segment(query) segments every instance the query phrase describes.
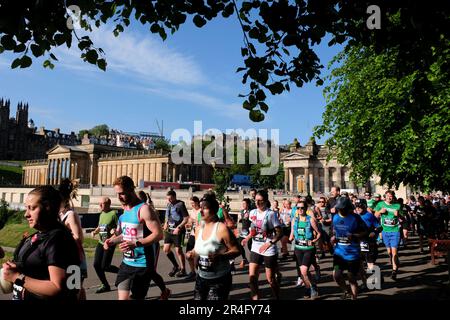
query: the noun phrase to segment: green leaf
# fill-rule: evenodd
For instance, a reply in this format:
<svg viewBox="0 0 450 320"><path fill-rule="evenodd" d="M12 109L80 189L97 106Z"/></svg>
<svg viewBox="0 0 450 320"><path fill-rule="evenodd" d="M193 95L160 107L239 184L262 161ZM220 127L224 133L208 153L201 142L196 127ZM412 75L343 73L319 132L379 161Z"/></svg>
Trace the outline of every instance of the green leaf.
<svg viewBox="0 0 450 320"><path fill-rule="evenodd" d="M267 104L263 102L259 102L259 105L262 111L263 110L265 112L266 112L270 109L269 108Z"/></svg>
<svg viewBox="0 0 450 320"><path fill-rule="evenodd" d="M21 62L21 68L26 68L30 66L31 66L32 62L32 59L26 55L22 57Z"/></svg>
<svg viewBox="0 0 450 320"><path fill-rule="evenodd" d="M247 69L248 68L243 67L239 67L236 71L236 73L238 73Z"/></svg>
<svg viewBox="0 0 450 320"><path fill-rule="evenodd" d="M160 28L159 30L159 34L163 41L165 41L167 39L167 35L164 28Z"/></svg>
<svg viewBox="0 0 450 320"><path fill-rule="evenodd" d="M3 46L0 45L0 54L4 52L5 51L3 47Z"/></svg>
<svg viewBox="0 0 450 320"><path fill-rule="evenodd" d="M249 117L251 121L255 122L259 122L263 121L265 117L263 113L259 110L251 110L249 113Z"/></svg>
<svg viewBox="0 0 450 320"><path fill-rule="evenodd" d="M17 58L12 62L11 67L13 69L14 69L20 66L22 62L21 59L22 58Z"/></svg>
<svg viewBox="0 0 450 320"><path fill-rule="evenodd" d="M106 68L107 64L105 59L100 59L97 61L97 65L101 70L106 71Z"/></svg>
<svg viewBox="0 0 450 320"><path fill-rule="evenodd" d="M259 101L264 101L266 98L266 96L263 90L261 89L257 91L256 94L256 99Z"/></svg>
<svg viewBox="0 0 450 320"><path fill-rule="evenodd" d="M206 23L206 20L198 14L194 16L193 21L195 25L199 28L203 27Z"/></svg>
<svg viewBox="0 0 450 320"><path fill-rule="evenodd" d="M14 50L16 46L16 43L14 39L9 35L5 35L1 38L0 42L2 46L3 46L5 50Z"/></svg>
<svg viewBox="0 0 450 320"><path fill-rule="evenodd" d="M158 33L160 29L160 26L156 23L155 23L151 25L150 30L153 33Z"/></svg>
<svg viewBox="0 0 450 320"><path fill-rule="evenodd" d="M17 53L23 52L27 49L26 48L25 44L21 43L19 44L15 47L14 52Z"/></svg>
<svg viewBox="0 0 450 320"><path fill-rule="evenodd" d="M97 63L98 55L96 51L94 50L89 50L86 54L86 59L88 62L92 64L96 64Z"/></svg>
<svg viewBox="0 0 450 320"><path fill-rule="evenodd" d="M54 54L52 53L50 53L50 56L53 60L58 61L58 60Z"/></svg>
<svg viewBox="0 0 450 320"><path fill-rule="evenodd" d="M276 82L272 84L267 86L267 87L270 91L273 94L271 95L281 94L284 90L285 89L282 83L280 82Z"/></svg>

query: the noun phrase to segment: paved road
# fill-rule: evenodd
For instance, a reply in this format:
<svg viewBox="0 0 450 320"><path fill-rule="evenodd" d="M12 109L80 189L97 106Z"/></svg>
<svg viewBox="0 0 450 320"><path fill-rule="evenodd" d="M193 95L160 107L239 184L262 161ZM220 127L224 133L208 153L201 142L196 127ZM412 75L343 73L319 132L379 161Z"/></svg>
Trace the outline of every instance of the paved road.
<svg viewBox="0 0 450 320"><path fill-rule="evenodd" d="M419 254L417 238L413 238L407 249L400 249L400 271L396 282L390 279L390 270L385 247L380 247L380 256L378 261L385 279L382 289L368 292L361 293L360 300L411 299L436 300L450 299L449 289L444 284L449 281L448 266L441 257L438 265L431 265L429 254ZM165 255L161 252L158 271L163 277L167 285L172 291L171 299L178 300L189 300L193 298L194 281L187 282L179 278L170 278L167 273L173 268ZM295 287L297 277L294 262L290 261L281 262L280 266L283 276L281 291L281 299L288 300L303 299L303 290ZM332 278L332 258L328 256L320 261L322 272L322 278L318 286L321 300L338 300L341 293ZM114 287L113 291L97 295L94 291L98 288L99 282L92 266L93 258L88 258L89 276L85 283L88 300L117 300L117 292ZM236 300L249 299L248 278L247 270L238 270L233 277L233 288L229 298ZM260 274L260 286L262 299L270 299L270 289L265 281L264 274ZM147 299L153 300L159 298L160 290L152 284L148 292ZM113 261L114 265L119 265L121 256L116 254ZM115 279L115 274L107 274L108 279L112 285ZM7 295L0 294L0 300L10 299ZM236 258L236 269L241 259Z"/></svg>

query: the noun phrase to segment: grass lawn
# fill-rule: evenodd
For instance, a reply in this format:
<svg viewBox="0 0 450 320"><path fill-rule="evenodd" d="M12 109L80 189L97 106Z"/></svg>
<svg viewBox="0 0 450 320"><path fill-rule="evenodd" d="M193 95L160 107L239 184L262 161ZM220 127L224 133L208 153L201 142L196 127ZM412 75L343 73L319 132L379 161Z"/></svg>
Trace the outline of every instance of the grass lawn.
<svg viewBox="0 0 450 320"><path fill-rule="evenodd" d="M0 183L8 183L12 184L21 183L23 170L22 167L18 167L10 166L0 165Z"/></svg>
<svg viewBox="0 0 450 320"><path fill-rule="evenodd" d="M0 259L0 268L2 264L9 260L12 260L13 256L13 253L7 252L5 252L5 257L2 259Z"/></svg>
<svg viewBox="0 0 450 320"><path fill-rule="evenodd" d="M24 224L7 224L4 228L0 230L0 246L11 247L15 248L19 243L22 238L22 234L23 235L25 231L32 235L37 230L29 228L25 222ZM99 240L85 237L83 245L87 252L94 250Z"/></svg>

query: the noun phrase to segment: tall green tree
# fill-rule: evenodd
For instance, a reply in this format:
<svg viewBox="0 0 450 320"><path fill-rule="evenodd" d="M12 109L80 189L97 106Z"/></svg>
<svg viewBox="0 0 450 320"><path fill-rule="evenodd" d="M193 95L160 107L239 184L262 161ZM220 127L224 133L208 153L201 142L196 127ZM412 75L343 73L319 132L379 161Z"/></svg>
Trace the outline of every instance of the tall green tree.
<svg viewBox="0 0 450 320"><path fill-rule="evenodd" d="M101 48L97 48L88 35L95 28L107 24L114 24L113 34L117 36L129 26L132 19L138 21L165 40L168 34L175 32L189 19L199 28L219 16L237 19L242 27L243 39L241 50L244 65L236 70L242 73L242 81L245 86L243 107L249 111L249 117L254 121L262 121L269 108L265 101L268 94L276 95L289 91L291 84L300 87L309 82L323 83L320 75L322 66L316 52L316 46L327 36L329 46L339 43L371 45L379 52L385 52L391 48L399 47L403 70L408 72L419 64L429 64L433 54L431 49L439 40L442 34L448 37L450 13L449 7L445 1L385 0L268 0L264 1L256 0L241 1L235 0L150 0L144 1L130 0L56 0L52 1L34 0L13 1L1 0L0 5L0 53L4 51L12 53L12 68L27 68L33 63L33 58L44 57L43 67L53 68L57 58L54 53L54 49L61 46L78 46L81 52L81 58L103 70L107 68L106 53ZM73 28L77 19L68 15L67 10L81 17L81 31ZM370 30L367 23L375 19L379 21L380 29ZM378 11L367 10L371 5L378 5ZM399 17L395 20L388 18L395 15Z"/></svg>
<svg viewBox="0 0 450 320"><path fill-rule="evenodd" d="M440 43L430 49L432 53L432 63L422 64L410 72L405 72L402 63L409 63L402 60L400 48L394 48L380 55L372 47L355 46L339 54L333 62L341 64L333 70L330 77L330 82L325 91L327 102L322 125L316 128L315 134L319 137L330 134L327 143L335 152L339 161L344 164L351 164L353 177L357 182L365 183L374 173L381 177L381 183L396 187L401 183L408 184L423 190L434 190L450 191L450 38L441 37Z"/></svg>
<svg viewBox="0 0 450 320"><path fill-rule="evenodd" d="M91 135L98 138L104 136L108 136L110 131L108 125L104 124L100 124L102 125L98 125L89 130L90 135Z"/></svg>

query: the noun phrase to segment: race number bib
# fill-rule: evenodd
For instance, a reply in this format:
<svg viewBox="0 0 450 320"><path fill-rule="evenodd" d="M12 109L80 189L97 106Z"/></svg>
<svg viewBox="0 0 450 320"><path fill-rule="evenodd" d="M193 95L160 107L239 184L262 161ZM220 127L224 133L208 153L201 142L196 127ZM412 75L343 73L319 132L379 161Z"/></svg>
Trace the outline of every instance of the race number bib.
<svg viewBox="0 0 450 320"><path fill-rule="evenodd" d="M369 252L369 244L366 242L361 241L360 243L360 247L362 252Z"/></svg>
<svg viewBox="0 0 450 320"><path fill-rule="evenodd" d="M338 237L337 240L340 245L344 245L347 246L351 244L351 241L347 238L349 237Z"/></svg>
<svg viewBox="0 0 450 320"><path fill-rule="evenodd" d="M308 241L303 239L296 239L295 241L296 245L301 246L308 246Z"/></svg>
<svg viewBox="0 0 450 320"><path fill-rule="evenodd" d="M134 250L131 250L124 252L123 256L125 257L123 258L130 260L134 260L135 254L134 255Z"/></svg>
<svg viewBox="0 0 450 320"><path fill-rule="evenodd" d="M262 233L257 233L253 239L254 241L259 242L265 242L265 241L264 237Z"/></svg>
<svg viewBox="0 0 450 320"><path fill-rule="evenodd" d="M398 225L398 220L395 218L391 219L387 218L384 221L384 225L388 227L392 227Z"/></svg>
<svg viewBox="0 0 450 320"><path fill-rule="evenodd" d="M200 270L207 272L211 272L213 268L213 264L211 260L208 256L200 256L199 258L198 265Z"/></svg>
<svg viewBox="0 0 450 320"><path fill-rule="evenodd" d="M101 242L105 242L106 241L108 237L107 226L105 225L100 225L100 229L99 234L100 240Z"/></svg>

